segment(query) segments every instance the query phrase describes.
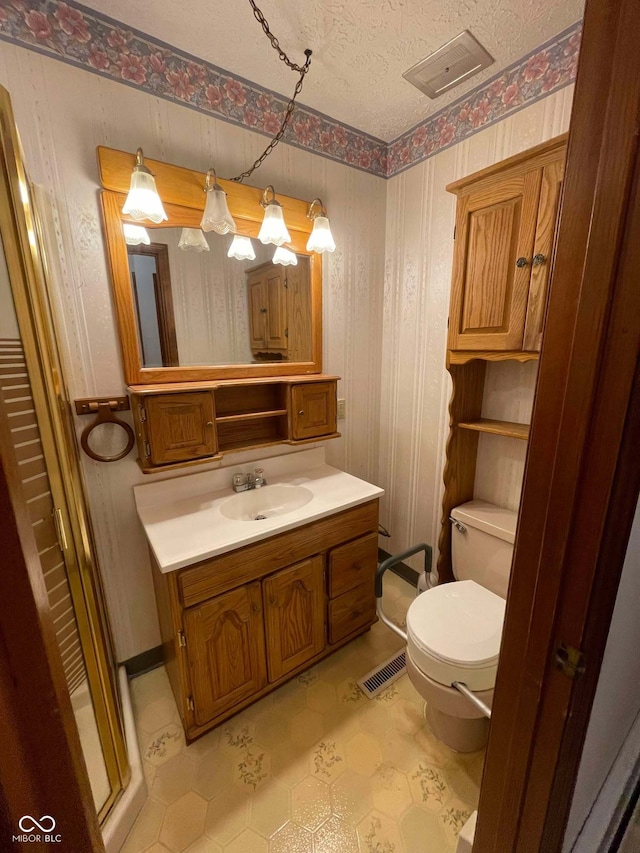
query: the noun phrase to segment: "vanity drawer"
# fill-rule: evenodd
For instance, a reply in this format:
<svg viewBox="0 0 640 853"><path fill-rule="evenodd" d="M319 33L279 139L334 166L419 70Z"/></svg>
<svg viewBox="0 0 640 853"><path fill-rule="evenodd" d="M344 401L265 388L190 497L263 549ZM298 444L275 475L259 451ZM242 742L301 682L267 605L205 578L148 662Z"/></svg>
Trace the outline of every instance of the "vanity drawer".
<svg viewBox="0 0 640 853"><path fill-rule="evenodd" d="M375 602L373 582L359 586L329 602L329 643L335 644L357 630L375 621Z"/></svg>
<svg viewBox="0 0 640 853"><path fill-rule="evenodd" d="M369 584L373 591L374 576L377 564L378 548L378 536L377 532L360 538L332 550L329 555L329 596L334 598L362 584Z"/></svg>

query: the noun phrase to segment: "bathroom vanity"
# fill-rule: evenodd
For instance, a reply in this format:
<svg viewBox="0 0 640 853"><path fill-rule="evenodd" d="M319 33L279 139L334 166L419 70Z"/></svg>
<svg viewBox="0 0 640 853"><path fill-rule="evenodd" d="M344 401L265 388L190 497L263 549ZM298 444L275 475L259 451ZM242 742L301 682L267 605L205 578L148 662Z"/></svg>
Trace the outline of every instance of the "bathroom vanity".
<svg viewBox="0 0 640 853"><path fill-rule="evenodd" d="M383 490L324 464L324 449L314 449L237 467L240 471L263 467L268 486L235 494L230 486L234 467L135 487L137 509L151 547L154 579L166 666L188 740L197 737L369 629L375 620L374 576L377 560L378 500Z"/></svg>

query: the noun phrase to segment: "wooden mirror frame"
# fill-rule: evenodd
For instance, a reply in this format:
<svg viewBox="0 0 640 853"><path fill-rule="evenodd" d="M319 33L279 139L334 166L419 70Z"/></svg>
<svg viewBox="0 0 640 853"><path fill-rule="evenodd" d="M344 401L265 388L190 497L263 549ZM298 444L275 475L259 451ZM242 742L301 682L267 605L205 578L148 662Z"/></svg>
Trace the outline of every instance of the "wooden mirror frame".
<svg viewBox="0 0 640 853"><path fill-rule="evenodd" d="M101 199L111 278L126 381L129 385L149 385L182 382L316 374L322 372L322 256L307 251L306 243L313 224L306 216L310 203L278 194L278 201L282 204L293 251L310 257L312 360L307 362L278 362L253 364L162 367L146 368L142 362L134 298L131 287L127 249L122 228L122 222L135 222L122 212L136 158L134 154L99 146L96 151L102 188ZM141 223L147 230L159 227L199 227L205 200L204 187L206 174L146 158L145 164L155 176L157 188L170 221L159 225L146 221ZM262 223L263 209L260 205L263 190L218 178L227 195L229 209L238 226L238 232L255 239Z"/></svg>

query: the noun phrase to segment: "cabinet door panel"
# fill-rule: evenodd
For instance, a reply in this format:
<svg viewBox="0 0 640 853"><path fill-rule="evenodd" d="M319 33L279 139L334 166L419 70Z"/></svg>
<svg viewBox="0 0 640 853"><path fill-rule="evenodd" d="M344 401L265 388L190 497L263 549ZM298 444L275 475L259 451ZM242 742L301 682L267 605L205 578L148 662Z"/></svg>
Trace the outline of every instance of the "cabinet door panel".
<svg viewBox="0 0 640 853"><path fill-rule="evenodd" d="M522 346L542 170L536 169L527 173L509 178L460 198L458 203L449 335L449 348L455 350L520 350ZM526 264L518 266L518 258L525 258Z"/></svg>
<svg viewBox="0 0 640 853"><path fill-rule="evenodd" d="M314 557L295 566L281 571L265 580L263 584L269 680L273 682L321 652L325 645L325 603L323 557Z"/></svg>
<svg viewBox="0 0 640 853"><path fill-rule="evenodd" d="M357 587L330 601L329 606L329 640L331 644L335 644L356 631L374 623L376 616L375 598L373 594L372 586L367 584Z"/></svg>
<svg viewBox="0 0 640 853"><path fill-rule="evenodd" d="M249 301L250 323L250 345L253 350L261 350L265 348L266 344L266 319L267 309L266 288L263 280L249 278Z"/></svg>
<svg viewBox="0 0 640 853"><path fill-rule="evenodd" d="M287 292L285 284L285 273L278 271L267 276L266 282L267 294L267 350L285 351L288 349L287 328Z"/></svg>
<svg viewBox="0 0 640 853"><path fill-rule="evenodd" d="M548 165L543 169L538 217L533 254L532 269L523 346L523 350L540 351L542 330L547 298L548 284L551 272L553 251L564 168L564 158Z"/></svg>
<svg viewBox="0 0 640 853"><path fill-rule="evenodd" d="M336 413L337 404L336 395L336 384L331 382L316 382L292 386L292 438L299 440L335 433L337 428Z"/></svg>
<svg viewBox="0 0 640 853"><path fill-rule="evenodd" d="M201 725L261 689L266 683L266 670L261 593L259 582L234 590L186 611L184 622L196 722Z"/></svg>
<svg viewBox="0 0 640 853"><path fill-rule="evenodd" d="M186 393L149 396L145 402L149 440L152 463L159 465L214 455L216 451L215 414L213 396L211 392L188 392Z"/></svg>

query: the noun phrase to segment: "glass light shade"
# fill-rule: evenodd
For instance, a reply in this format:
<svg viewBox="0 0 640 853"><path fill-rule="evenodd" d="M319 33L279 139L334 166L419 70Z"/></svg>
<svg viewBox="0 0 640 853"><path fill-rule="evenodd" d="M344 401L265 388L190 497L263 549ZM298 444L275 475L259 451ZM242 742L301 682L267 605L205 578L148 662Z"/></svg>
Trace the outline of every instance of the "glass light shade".
<svg viewBox="0 0 640 853"><path fill-rule="evenodd" d="M201 227L203 231L214 231L219 234L225 234L236 229L236 225L229 211L225 192L220 188L213 188L206 191L206 201L204 214L201 223Z"/></svg>
<svg viewBox="0 0 640 853"><path fill-rule="evenodd" d="M126 244L134 246L142 244L146 245L150 245L150 238L146 229L142 226L129 223L123 223L123 230Z"/></svg>
<svg viewBox="0 0 640 853"><path fill-rule="evenodd" d="M322 254L327 251L334 252L336 247L330 228L329 220L326 216L320 215L314 218L312 231L310 235L306 246L307 250Z"/></svg>
<svg viewBox="0 0 640 853"><path fill-rule="evenodd" d="M188 228L183 228L181 234L178 246L182 251L192 251L197 252L210 251L209 245L203 233L200 229Z"/></svg>
<svg viewBox="0 0 640 853"><path fill-rule="evenodd" d="M275 264L279 264L284 266L293 265L297 265L298 262L297 255L289 249L283 246L278 246L275 251L272 261Z"/></svg>
<svg viewBox="0 0 640 853"><path fill-rule="evenodd" d="M157 191L154 176L146 169L136 166L132 174L130 188L123 209L123 213L138 221L148 219L156 223L168 219Z"/></svg>
<svg viewBox="0 0 640 853"><path fill-rule="evenodd" d="M254 260L256 257L250 237L235 234L232 241L227 254L228 258L234 258L240 260Z"/></svg>
<svg viewBox="0 0 640 853"><path fill-rule="evenodd" d="M266 206L263 220L258 237L263 244L268 244L270 243L279 247L286 242L290 242L291 238L284 220L282 207L279 203L273 202Z"/></svg>

